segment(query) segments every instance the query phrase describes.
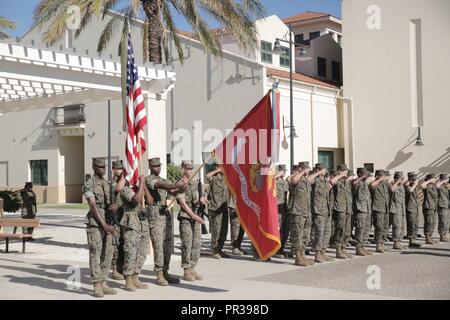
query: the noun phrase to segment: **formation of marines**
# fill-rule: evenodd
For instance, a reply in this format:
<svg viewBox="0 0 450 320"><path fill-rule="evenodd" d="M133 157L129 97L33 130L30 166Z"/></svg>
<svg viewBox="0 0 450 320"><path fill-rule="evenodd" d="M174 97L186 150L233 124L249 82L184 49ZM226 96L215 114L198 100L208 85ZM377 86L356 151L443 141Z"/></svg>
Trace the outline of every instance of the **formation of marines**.
<svg viewBox="0 0 450 320"><path fill-rule="evenodd" d="M230 223L232 252L237 257L248 253L241 248L244 234L236 209L236 202L226 183L221 167L216 165L207 175L206 196L200 197L197 181L192 177L194 166L192 162L182 161L182 176L178 182L172 183L160 177L161 163L158 157L149 160L150 175L140 177L138 190L133 190L125 179L122 161L113 161L113 178L110 184L104 177L106 164L103 159L94 159L93 164L94 175L87 180L83 190L90 208L85 221L89 251L90 270L94 296L99 297L117 292L106 284L110 271L114 280L125 280L125 290L147 289L148 285L141 282L139 276L151 243L154 251L154 269L157 284L163 286L180 283L180 279L169 274L170 259L174 249L173 219L170 206L176 200L180 208L178 216L181 242L181 266L184 270L182 281L197 281L203 278L196 270L201 251L201 225L206 223L198 213L199 204L207 205L211 238L211 257L218 259L231 257L223 251ZM374 178L365 168L358 168L355 176L345 164L338 166L337 171L328 171L324 165L316 164L312 170L307 162L301 162L292 168L292 174L286 178L286 165L277 165L276 183L281 246L276 258L294 258L295 265L306 266L333 260L327 253L327 248L336 248L336 259L348 259L353 257L346 249L352 244L356 247L356 255L365 256L374 254L366 248L373 225L376 252L385 253L389 230L392 226L393 250L405 250L401 244L404 234L405 218L409 247L418 247L417 234L420 206L423 206L425 244L437 244L432 236L437 223L441 241L448 241L450 184L447 174L436 176L429 174L420 183L415 172L409 172L406 180L402 172L395 172L391 182L389 171L376 170ZM314 261L305 257L309 250L315 253ZM253 248L253 259L259 260ZM290 251L286 249L290 239Z"/></svg>

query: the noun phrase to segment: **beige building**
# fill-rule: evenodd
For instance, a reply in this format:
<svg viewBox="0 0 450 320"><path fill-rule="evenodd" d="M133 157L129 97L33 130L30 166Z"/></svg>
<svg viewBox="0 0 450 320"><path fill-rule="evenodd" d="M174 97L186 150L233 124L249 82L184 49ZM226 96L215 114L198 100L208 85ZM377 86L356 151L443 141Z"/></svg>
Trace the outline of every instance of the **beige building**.
<svg viewBox="0 0 450 320"><path fill-rule="evenodd" d="M353 126L350 130L349 163L354 167L365 166L369 168L385 168L390 170L417 171L423 174L430 172L450 172L450 140L448 95L450 66L450 39L447 33L450 28L450 0L342 0L342 6L344 39L343 43L344 83L344 95L349 98L344 103L351 111L349 115ZM416 145L419 129L423 145Z"/></svg>

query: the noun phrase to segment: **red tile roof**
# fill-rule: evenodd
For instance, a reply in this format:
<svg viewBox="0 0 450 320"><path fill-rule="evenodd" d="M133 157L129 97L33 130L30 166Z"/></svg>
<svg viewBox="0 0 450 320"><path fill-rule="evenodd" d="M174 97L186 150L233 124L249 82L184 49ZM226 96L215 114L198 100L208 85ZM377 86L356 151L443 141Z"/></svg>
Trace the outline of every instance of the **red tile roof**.
<svg viewBox="0 0 450 320"><path fill-rule="evenodd" d="M293 80L308 83L315 85L318 85L334 89L339 89L339 86L308 76L304 75L305 74L298 73L294 72L296 73L293 73ZM289 79L290 75L288 71L270 68L266 68L267 70L267 76L277 77L287 79Z"/></svg>
<svg viewBox="0 0 450 320"><path fill-rule="evenodd" d="M308 11L292 16L282 19L282 20L285 24L289 23L293 23L295 22L311 20L318 19L326 17L330 17L331 15L326 13L314 12L311 11Z"/></svg>

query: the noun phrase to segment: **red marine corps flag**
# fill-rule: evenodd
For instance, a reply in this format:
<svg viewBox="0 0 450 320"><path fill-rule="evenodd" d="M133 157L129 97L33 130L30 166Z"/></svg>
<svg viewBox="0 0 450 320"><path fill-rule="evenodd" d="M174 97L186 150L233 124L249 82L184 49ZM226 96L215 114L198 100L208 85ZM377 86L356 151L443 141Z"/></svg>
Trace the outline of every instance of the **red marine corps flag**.
<svg viewBox="0 0 450 320"><path fill-rule="evenodd" d="M236 208L241 222L257 251L261 259L266 260L275 254L280 249L280 241L276 193L275 166L278 156L279 132L279 93L272 94L277 98L271 100L271 92L270 90L245 117L234 128L214 151L217 162L221 164L230 191L234 194L236 201Z"/></svg>

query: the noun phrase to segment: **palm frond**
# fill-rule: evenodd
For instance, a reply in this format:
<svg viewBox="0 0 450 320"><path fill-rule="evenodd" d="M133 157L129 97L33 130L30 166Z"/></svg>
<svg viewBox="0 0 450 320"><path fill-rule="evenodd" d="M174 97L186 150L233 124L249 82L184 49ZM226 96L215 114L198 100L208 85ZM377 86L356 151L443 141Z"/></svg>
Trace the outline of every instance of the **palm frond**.
<svg viewBox="0 0 450 320"><path fill-rule="evenodd" d="M117 28L120 25L118 24L124 20L121 16L115 16L110 19L110 20L106 25L104 29L103 29L99 39L97 47L97 51L101 53L108 45Z"/></svg>
<svg viewBox="0 0 450 320"><path fill-rule="evenodd" d="M34 24L33 22L33 27L37 27L42 28L45 23L50 20L55 13L59 11L59 8L63 5L66 0L41 0L35 8L34 11L33 16Z"/></svg>
<svg viewBox="0 0 450 320"><path fill-rule="evenodd" d="M0 16L0 28L13 29L17 28L16 27L16 24L11 20L7 19L6 17Z"/></svg>
<svg viewBox="0 0 450 320"><path fill-rule="evenodd" d="M181 45L181 42L176 29L170 9L169 5L168 4L166 0L164 3L163 11L162 13L163 19L167 28L171 33L174 44L178 54L179 59L181 64L183 64L184 60L184 56L183 49ZM166 62L168 62L168 57L166 57Z"/></svg>
<svg viewBox="0 0 450 320"><path fill-rule="evenodd" d="M241 2L243 7L248 14L252 16L255 20L256 19L264 18L266 14L266 11L260 0L242 0Z"/></svg>

